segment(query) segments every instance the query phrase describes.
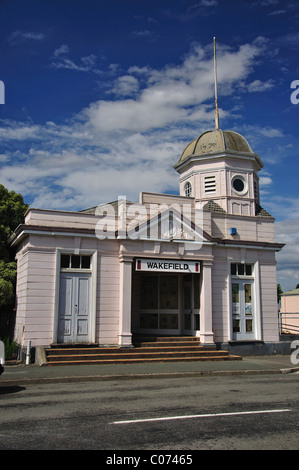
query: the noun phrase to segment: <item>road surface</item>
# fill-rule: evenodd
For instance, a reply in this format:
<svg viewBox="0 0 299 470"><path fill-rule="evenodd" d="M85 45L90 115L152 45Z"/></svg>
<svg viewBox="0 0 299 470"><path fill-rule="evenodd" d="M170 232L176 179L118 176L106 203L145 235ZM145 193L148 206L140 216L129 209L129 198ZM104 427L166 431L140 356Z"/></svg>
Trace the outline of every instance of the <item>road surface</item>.
<svg viewBox="0 0 299 470"><path fill-rule="evenodd" d="M156 455L158 451L180 451L179 455L188 455L197 450L280 449L299 450L299 373L275 375L238 376L120 380L58 384L37 384L8 387L0 385L0 449L97 450L116 451L103 454L114 459L118 457L117 451L130 450L138 457L138 451L149 450ZM123 462L134 468L140 467L141 461Z"/></svg>

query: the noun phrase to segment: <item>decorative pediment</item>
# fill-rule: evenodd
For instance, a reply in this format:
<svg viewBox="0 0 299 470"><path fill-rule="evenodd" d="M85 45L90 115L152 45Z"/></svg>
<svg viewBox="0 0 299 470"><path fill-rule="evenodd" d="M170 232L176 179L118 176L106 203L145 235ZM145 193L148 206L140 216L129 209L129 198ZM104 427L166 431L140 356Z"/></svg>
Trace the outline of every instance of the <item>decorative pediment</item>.
<svg viewBox="0 0 299 470"><path fill-rule="evenodd" d="M176 205L176 207L170 206L163 210L157 208L156 211L152 210L150 214L148 214L147 218L141 221L136 216L136 220L130 220L127 229L127 238L138 240L148 240L168 242L183 242L193 244L200 244L210 242L205 236L202 229L203 225L203 215L201 210L195 210L190 206L181 207Z"/></svg>

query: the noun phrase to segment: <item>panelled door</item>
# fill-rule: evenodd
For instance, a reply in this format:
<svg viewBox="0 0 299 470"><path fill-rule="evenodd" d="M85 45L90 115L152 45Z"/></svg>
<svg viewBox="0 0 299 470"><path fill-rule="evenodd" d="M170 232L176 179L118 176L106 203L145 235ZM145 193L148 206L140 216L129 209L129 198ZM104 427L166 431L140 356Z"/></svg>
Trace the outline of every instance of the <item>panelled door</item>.
<svg viewBox="0 0 299 470"><path fill-rule="evenodd" d="M60 278L59 308L58 317L58 337L57 339L59 343L85 343L90 341L90 274L86 273L61 273Z"/></svg>
<svg viewBox="0 0 299 470"><path fill-rule="evenodd" d="M255 340L255 317L254 313L253 290L253 281L247 280L232 280L232 310L233 332L233 340Z"/></svg>

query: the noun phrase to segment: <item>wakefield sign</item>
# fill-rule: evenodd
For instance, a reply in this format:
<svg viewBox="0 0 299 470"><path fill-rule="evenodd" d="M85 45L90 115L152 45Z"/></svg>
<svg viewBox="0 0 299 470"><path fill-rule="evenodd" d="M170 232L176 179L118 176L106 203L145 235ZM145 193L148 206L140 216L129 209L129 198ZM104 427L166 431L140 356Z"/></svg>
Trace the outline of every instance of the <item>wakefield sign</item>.
<svg viewBox="0 0 299 470"><path fill-rule="evenodd" d="M155 259L136 259L136 271L148 271L161 272L184 273L200 273L200 263L195 261L189 261L171 260L165 259L167 260Z"/></svg>

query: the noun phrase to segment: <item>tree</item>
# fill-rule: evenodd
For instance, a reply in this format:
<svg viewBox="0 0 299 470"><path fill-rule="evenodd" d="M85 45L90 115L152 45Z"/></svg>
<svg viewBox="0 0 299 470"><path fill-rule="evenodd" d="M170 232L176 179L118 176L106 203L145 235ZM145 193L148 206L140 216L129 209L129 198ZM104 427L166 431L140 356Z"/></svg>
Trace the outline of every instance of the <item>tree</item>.
<svg viewBox="0 0 299 470"><path fill-rule="evenodd" d="M8 333L10 321L15 303L16 262L14 261L15 253L14 249L9 246L9 238L17 226L24 222L24 215L29 206L24 203L22 195L8 190L0 184L0 336L6 336Z"/></svg>
<svg viewBox="0 0 299 470"><path fill-rule="evenodd" d="M14 298L14 287L16 275L16 263L14 262L4 263L6 262L0 259L0 306L7 306L11 304Z"/></svg>
<svg viewBox="0 0 299 470"><path fill-rule="evenodd" d="M277 284L277 302L279 303L281 299L281 295L283 292L282 288L281 288L280 284Z"/></svg>
<svg viewBox="0 0 299 470"><path fill-rule="evenodd" d="M4 186L0 184L0 259L1 259L7 262L14 261L14 251L9 246L8 241L10 236L18 225L24 222L24 215L29 206L24 203L22 195L18 194L13 191L8 191Z"/></svg>

